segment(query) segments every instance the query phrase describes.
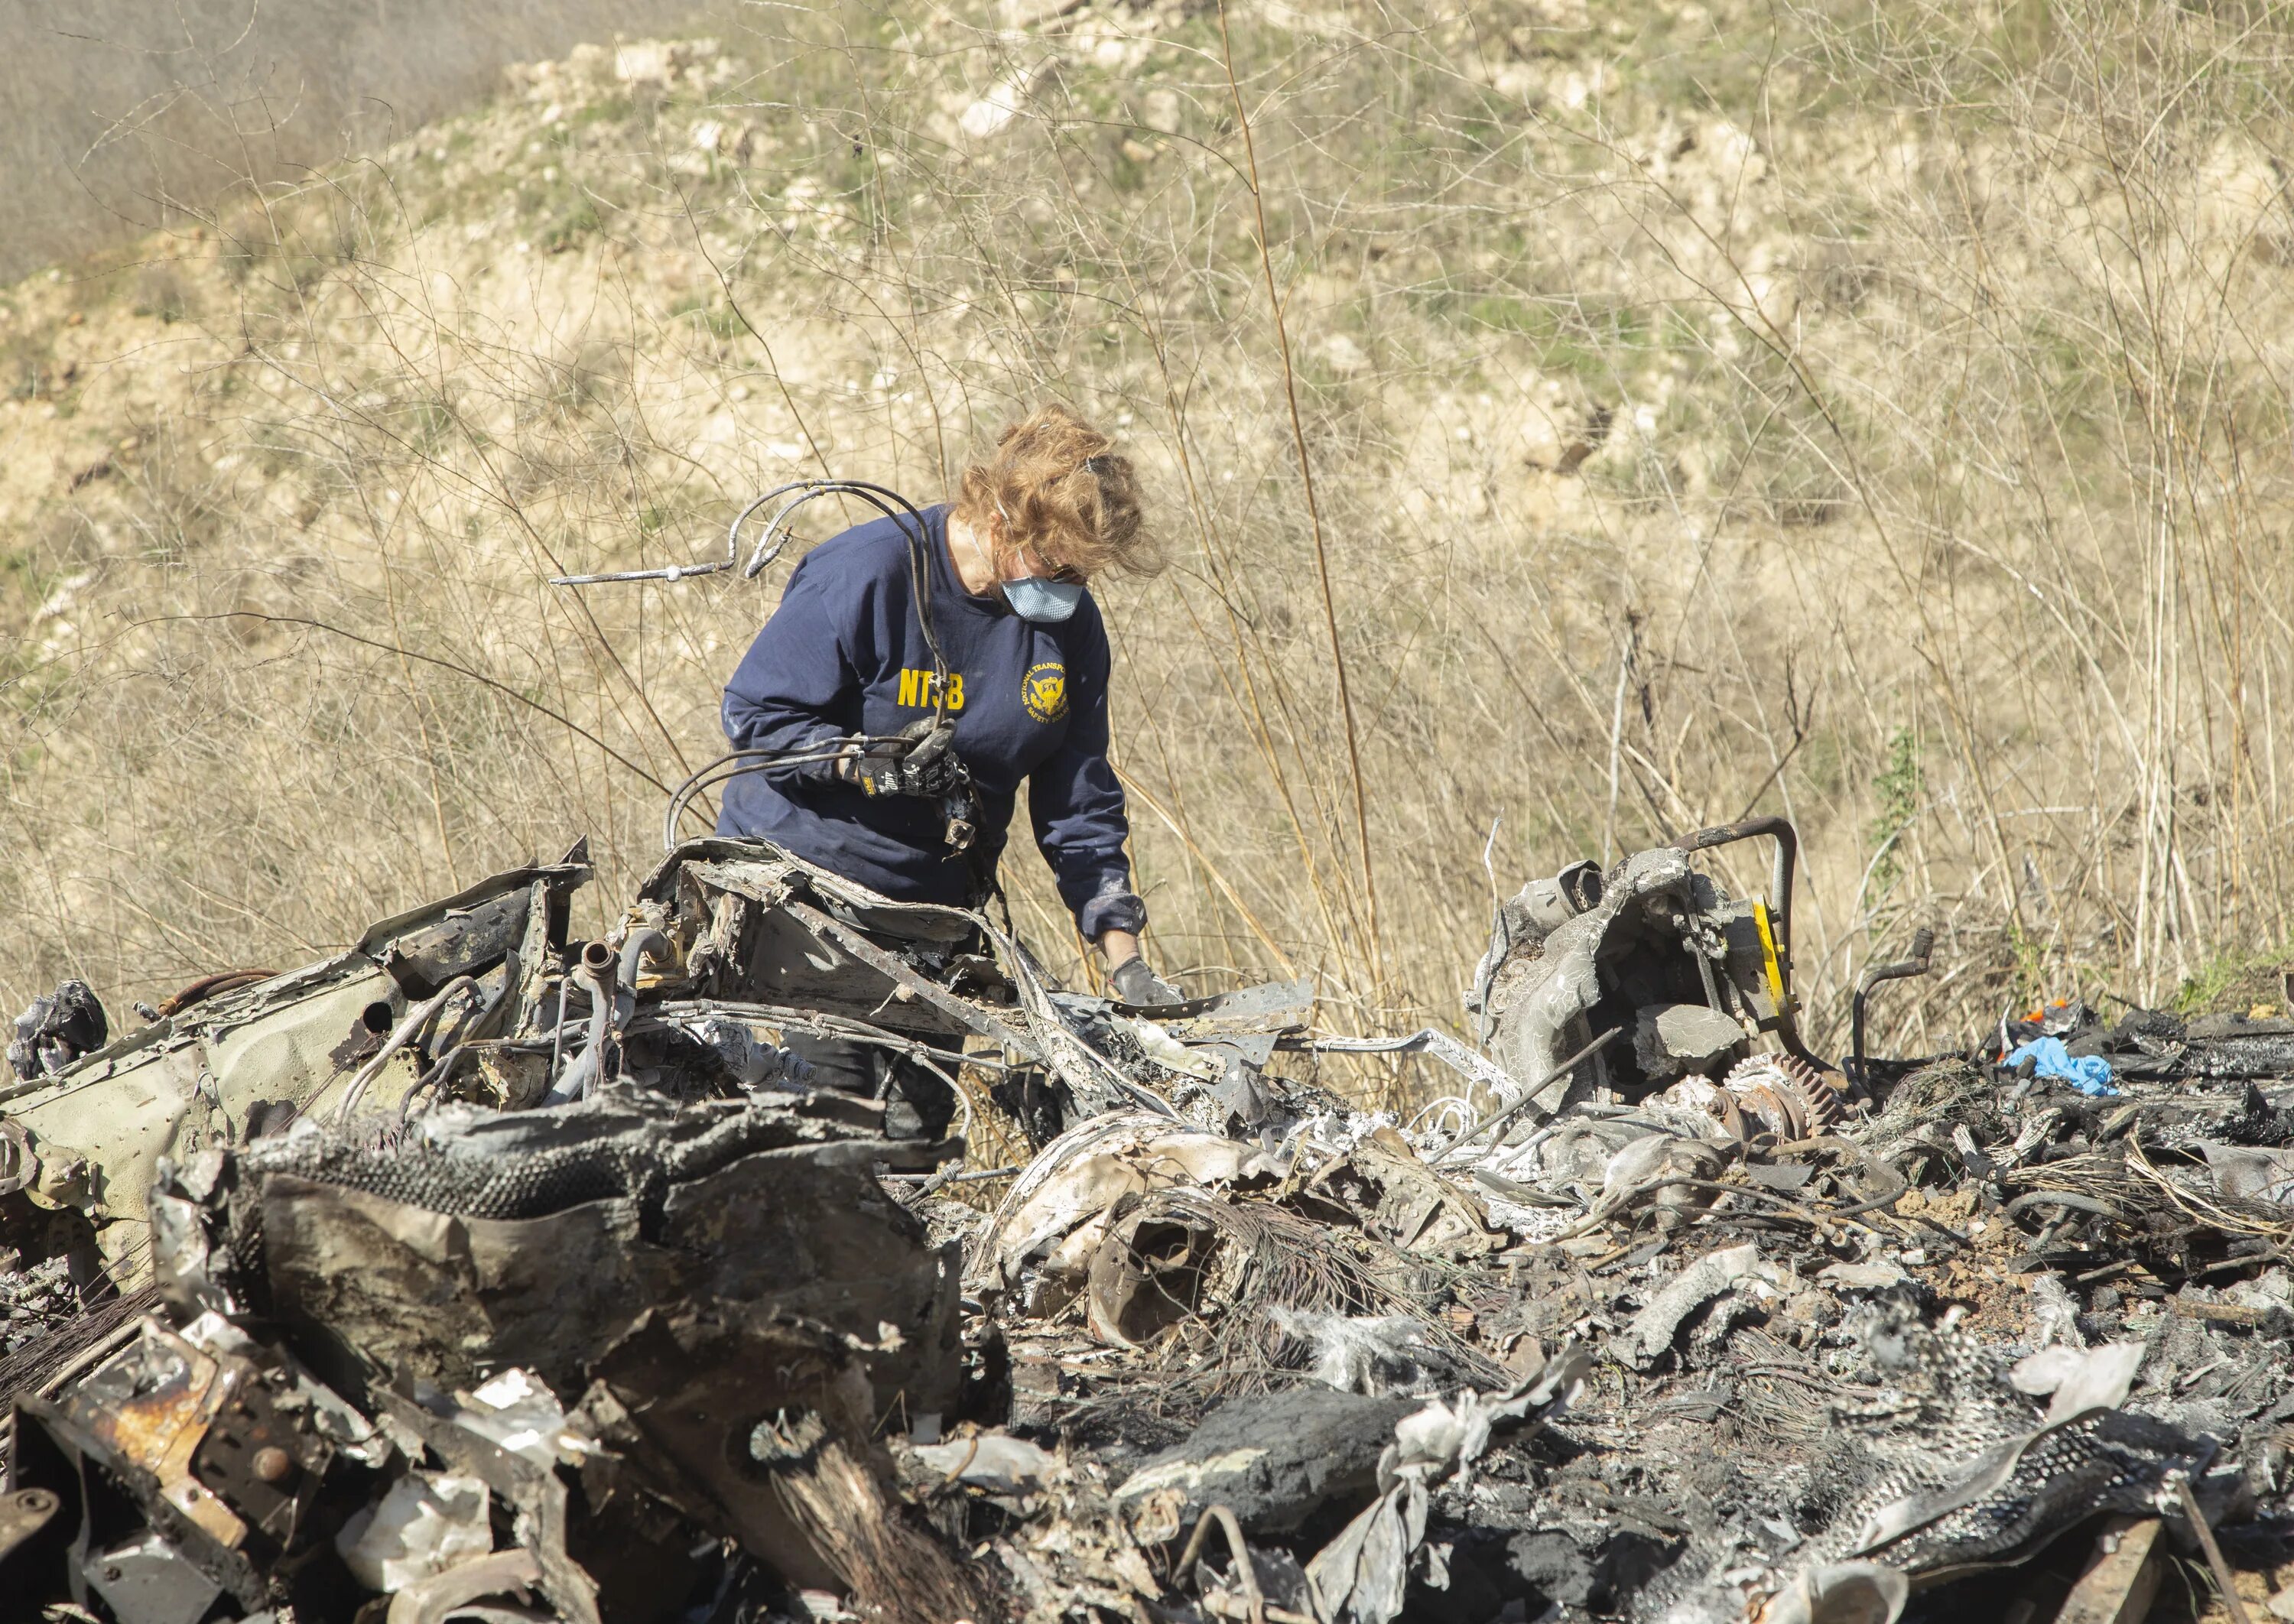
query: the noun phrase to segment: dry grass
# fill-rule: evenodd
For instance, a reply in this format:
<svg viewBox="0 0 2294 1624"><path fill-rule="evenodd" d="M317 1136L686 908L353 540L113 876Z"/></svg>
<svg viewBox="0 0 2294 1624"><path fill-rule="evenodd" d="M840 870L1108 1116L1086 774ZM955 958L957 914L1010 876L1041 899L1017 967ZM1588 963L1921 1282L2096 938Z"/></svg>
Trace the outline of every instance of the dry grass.
<svg viewBox="0 0 2294 1624"><path fill-rule="evenodd" d="M1889 1043L1945 1043L2039 988L2160 998L2215 961L2290 937L2288 379L2294 230L2280 181L2293 39L2262 7L1648 4L1626 18L1507 0L1463 10L1088 9L1026 27L983 12L759 10L753 33L655 58L598 53L517 77L500 106L304 185L249 193L118 267L10 293L0 517L11 540L4 899L21 934L0 988L16 1004L69 970L122 1004L224 964L311 957L395 905L591 832L612 899L653 859L662 788L714 753L716 692L778 581L555 590L549 573L700 556L747 492L824 467L933 497L969 450L1025 403L1054 395L1122 426L1147 466L1182 566L1157 584L1104 594L1119 650L1118 735L1159 957L1198 980L1314 972L1336 1027L1452 1023L1491 905L1481 853L1494 822L1498 882L1764 809L1795 817L1810 854L1800 969L1819 1034L1839 1030L1855 970L1932 923L1946 974L1879 1011ZM1074 944L1036 858L1009 864L1021 928L1056 959Z"/></svg>

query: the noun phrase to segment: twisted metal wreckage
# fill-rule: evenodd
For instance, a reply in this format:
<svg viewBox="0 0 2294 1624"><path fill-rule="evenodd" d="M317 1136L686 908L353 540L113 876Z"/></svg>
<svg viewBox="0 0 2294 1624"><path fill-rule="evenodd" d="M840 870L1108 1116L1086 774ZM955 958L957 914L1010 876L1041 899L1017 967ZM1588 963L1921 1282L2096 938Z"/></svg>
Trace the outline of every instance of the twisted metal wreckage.
<svg viewBox="0 0 2294 1624"><path fill-rule="evenodd" d="M2294 1325L2294 1022L2045 1008L1940 1060L1875 1060L1864 1053L1865 999L1884 979L1924 973L1930 944L1862 978L1848 1058L1829 1065L1799 1035L1792 991L1794 831L1764 818L1532 882L1501 907L1467 1002L1483 1042L1314 1036L1311 985L1273 984L1151 1011L1061 990L982 914L888 901L759 841L678 842L604 941L569 938L583 849L379 924L326 963L207 978L121 1035L77 983L25 1015L0 1104L0 1223L13 1251L0 1385L13 1409L0 1522L0 1615L115 1624L1075 1619L1341 1624L1582 1617L1847 1624L1923 1616L2140 1620L2178 1560L2231 1587L2282 1555ZM793 1033L856 1038L953 1089L962 1132L934 1140L885 1100L809 1087ZM1409 1122L1354 1109L1311 1080L1317 1052L1428 1052L1465 1083ZM1699 857L1748 839L1777 845L1769 899L1729 897ZM989 1144L1025 1145L1021 1165L958 1171Z"/></svg>
<svg viewBox="0 0 2294 1624"><path fill-rule="evenodd" d="M1778 897L1790 896L1791 829L1767 821L1533 882L1502 909L1472 997L1491 1034L1487 1115L1446 1100L1423 1130L1350 1110L1274 1057L1361 1044L1309 1037L1310 987L1278 984L1149 1013L1051 987L1019 944L978 914L886 901L759 843L696 840L671 853L606 942L567 939L584 857L511 873L380 926L325 964L203 981L108 1045L85 998L61 995L29 1016L4 1119L11 1239L118 1292L11 1352L13 1440L0 1517L0 1589L21 1616L158 1624L231 1620L1212 1619L1870 1619L2009 1600L2146 1599L2176 1539L2253 1544L2283 1506L2287 1212L2294 1109L2243 1078L2287 1066L2286 1023L2085 1035L2127 1087L2117 1099L1970 1060L1822 1064L1794 1030L1788 910L1725 896L1690 856L1752 833L1779 840ZM856 1037L931 1068L1037 1148L989 1214L950 1198L966 1141L888 1138L883 1103L808 1088L784 1043L794 1029Z"/></svg>

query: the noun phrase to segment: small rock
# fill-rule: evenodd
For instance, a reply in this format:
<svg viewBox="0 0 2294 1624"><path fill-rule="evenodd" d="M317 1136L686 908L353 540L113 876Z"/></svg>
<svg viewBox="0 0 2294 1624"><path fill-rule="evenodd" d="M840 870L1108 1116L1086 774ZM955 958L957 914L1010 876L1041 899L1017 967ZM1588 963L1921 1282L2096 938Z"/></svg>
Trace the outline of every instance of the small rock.
<svg viewBox="0 0 2294 1624"><path fill-rule="evenodd" d="M1165 134L1176 134L1181 126L1181 103L1177 93L1168 88L1158 88L1148 93L1142 102L1142 119L1147 127Z"/></svg>

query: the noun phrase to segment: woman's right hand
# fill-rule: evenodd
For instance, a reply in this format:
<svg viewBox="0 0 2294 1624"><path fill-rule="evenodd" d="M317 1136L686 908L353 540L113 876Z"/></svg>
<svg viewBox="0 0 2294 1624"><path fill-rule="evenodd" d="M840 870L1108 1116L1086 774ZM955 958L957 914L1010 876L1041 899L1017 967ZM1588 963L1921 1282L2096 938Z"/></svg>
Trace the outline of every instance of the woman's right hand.
<svg viewBox="0 0 2294 1624"><path fill-rule="evenodd" d="M911 725L899 737L863 747L841 758L834 766L837 775L871 795L903 795L929 798L950 792L964 780L962 765L953 750L954 727L936 718L924 718Z"/></svg>

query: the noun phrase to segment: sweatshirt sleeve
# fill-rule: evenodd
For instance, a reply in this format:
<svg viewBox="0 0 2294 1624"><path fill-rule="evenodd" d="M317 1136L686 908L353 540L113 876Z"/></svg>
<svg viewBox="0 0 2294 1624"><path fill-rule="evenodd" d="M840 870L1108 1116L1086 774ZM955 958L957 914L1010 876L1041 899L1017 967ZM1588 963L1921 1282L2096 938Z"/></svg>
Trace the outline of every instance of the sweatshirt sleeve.
<svg viewBox="0 0 2294 1624"><path fill-rule="evenodd" d="M810 556L793 573L778 605L742 660L727 686L720 710L722 729L732 748L795 751L858 731L860 687L850 644L858 624L850 581L837 579L837 572L813 569ZM764 770L791 776L826 778L834 770L828 762Z"/></svg>
<svg viewBox="0 0 2294 1624"><path fill-rule="evenodd" d="M1133 891L1130 865L1124 849L1128 834L1125 796L1107 756L1110 735L1107 706L1110 658L1104 634L1094 615L1090 641L1072 653L1069 683L1072 710L1064 743L1029 775L1029 806L1036 840L1084 937L1094 940L1108 930L1140 930L1147 921L1144 904Z"/></svg>

